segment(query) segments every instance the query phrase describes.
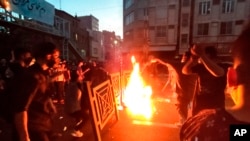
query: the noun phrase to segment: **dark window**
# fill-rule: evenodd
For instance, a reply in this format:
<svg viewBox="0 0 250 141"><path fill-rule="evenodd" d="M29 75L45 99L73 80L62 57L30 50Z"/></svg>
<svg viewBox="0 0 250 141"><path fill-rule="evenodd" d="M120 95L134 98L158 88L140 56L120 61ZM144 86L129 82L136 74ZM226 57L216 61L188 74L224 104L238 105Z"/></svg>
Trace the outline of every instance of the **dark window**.
<svg viewBox="0 0 250 141"><path fill-rule="evenodd" d="M183 43L187 43L188 41L188 34L182 34L181 37L181 42Z"/></svg>
<svg viewBox="0 0 250 141"><path fill-rule="evenodd" d="M172 4L168 6L170 10L171 9L175 9L176 7L176 5Z"/></svg>
<svg viewBox="0 0 250 141"><path fill-rule="evenodd" d="M132 30L125 32L124 36L124 40L127 41L133 40L134 36L133 30Z"/></svg>
<svg viewBox="0 0 250 141"><path fill-rule="evenodd" d="M220 4L220 0L213 0L213 5L219 5Z"/></svg>
<svg viewBox="0 0 250 141"><path fill-rule="evenodd" d="M245 0L236 0L239 2L245 2Z"/></svg>
<svg viewBox="0 0 250 141"><path fill-rule="evenodd" d="M176 27L173 25L169 25L168 28L170 29L174 29Z"/></svg>
<svg viewBox="0 0 250 141"><path fill-rule="evenodd" d="M223 0L222 9L222 13L232 13L234 10L234 0Z"/></svg>
<svg viewBox="0 0 250 141"><path fill-rule="evenodd" d="M144 8L144 16L148 16L150 14L148 12L150 11L146 8Z"/></svg>
<svg viewBox="0 0 250 141"><path fill-rule="evenodd" d="M188 25L189 18L189 14L187 13L183 13L182 16L182 27L187 27Z"/></svg>
<svg viewBox="0 0 250 141"><path fill-rule="evenodd" d="M156 37L166 37L166 26L157 26L156 29Z"/></svg>
<svg viewBox="0 0 250 141"><path fill-rule="evenodd" d="M125 16L125 25L128 25L133 22L135 17L134 16L134 12L132 10L132 12Z"/></svg>
<svg viewBox="0 0 250 141"><path fill-rule="evenodd" d="M242 25L244 22L244 20L237 20L236 22L235 20L235 25Z"/></svg>
<svg viewBox="0 0 250 141"><path fill-rule="evenodd" d="M198 33L196 34L201 35L208 35L209 28L209 24L207 23L201 23L203 24L198 24Z"/></svg>
<svg viewBox="0 0 250 141"><path fill-rule="evenodd" d="M134 1L135 0L125 0L125 9L129 8L132 4L133 6Z"/></svg>
<svg viewBox="0 0 250 141"><path fill-rule="evenodd" d="M199 14L202 15L210 14L211 10L210 1L206 1L204 2L200 2L199 5Z"/></svg>
<svg viewBox="0 0 250 141"><path fill-rule="evenodd" d="M149 30L155 30L155 27L153 26L149 26Z"/></svg>
<svg viewBox="0 0 250 141"><path fill-rule="evenodd" d="M187 0L183 0L182 5L183 6L189 6L191 4L189 2L191 1Z"/></svg>
<svg viewBox="0 0 250 141"><path fill-rule="evenodd" d="M233 22L221 22L220 30L220 34L224 35L225 34L232 34L232 26Z"/></svg>
<svg viewBox="0 0 250 141"><path fill-rule="evenodd" d="M98 54L98 49L97 48L93 48L93 52L94 54Z"/></svg>

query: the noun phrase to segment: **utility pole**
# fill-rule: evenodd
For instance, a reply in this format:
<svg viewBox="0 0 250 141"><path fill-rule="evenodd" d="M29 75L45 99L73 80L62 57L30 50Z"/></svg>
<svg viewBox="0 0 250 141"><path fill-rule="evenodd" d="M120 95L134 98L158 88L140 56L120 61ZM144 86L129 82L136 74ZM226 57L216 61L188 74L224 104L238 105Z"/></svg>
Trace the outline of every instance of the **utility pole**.
<svg viewBox="0 0 250 141"><path fill-rule="evenodd" d="M149 26L148 15L149 17L148 13L149 15L148 11L149 13L148 9L149 11L148 5L149 7L149 1L147 1L147 5L145 9L144 7L144 22L143 20L144 24L143 22L144 26L144 38L143 51L143 60L145 61L144 59L148 59L149 46L150 42L149 35Z"/></svg>
<svg viewBox="0 0 250 141"><path fill-rule="evenodd" d="M59 8L61 11L61 0L59 0Z"/></svg>
<svg viewBox="0 0 250 141"><path fill-rule="evenodd" d="M190 9L191 7L190 12L190 21L189 36L189 45L191 46L193 43L193 31L194 17L195 2L195 0L191 0L191 5Z"/></svg>
<svg viewBox="0 0 250 141"><path fill-rule="evenodd" d="M177 40L175 53L175 57L179 55L180 43L181 34L180 30L181 18L182 4L182 0L179 0L178 12L178 16L177 31Z"/></svg>

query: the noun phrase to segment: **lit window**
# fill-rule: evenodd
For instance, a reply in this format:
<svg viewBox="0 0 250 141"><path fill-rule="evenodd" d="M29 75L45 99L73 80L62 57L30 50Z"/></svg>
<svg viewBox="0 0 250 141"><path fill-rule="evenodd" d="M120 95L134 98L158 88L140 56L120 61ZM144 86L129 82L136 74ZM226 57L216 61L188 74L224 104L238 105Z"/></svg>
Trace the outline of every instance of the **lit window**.
<svg viewBox="0 0 250 141"><path fill-rule="evenodd" d="M232 13L234 10L234 0L223 0L222 11L222 13Z"/></svg>
<svg viewBox="0 0 250 141"><path fill-rule="evenodd" d="M205 2L200 2L199 5L199 14L202 15L210 14L211 8L211 6L210 1L203 1Z"/></svg>
<svg viewBox="0 0 250 141"><path fill-rule="evenodd" d="M78 34L76 32L75 37L76 42L78 39Z"/></svg>

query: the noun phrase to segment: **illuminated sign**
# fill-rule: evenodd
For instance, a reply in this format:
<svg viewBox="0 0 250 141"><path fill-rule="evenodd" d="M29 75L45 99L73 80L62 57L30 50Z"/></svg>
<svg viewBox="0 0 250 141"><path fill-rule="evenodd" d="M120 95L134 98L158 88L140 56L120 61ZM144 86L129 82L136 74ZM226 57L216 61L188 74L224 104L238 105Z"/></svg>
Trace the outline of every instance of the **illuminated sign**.
<svg viewBox="0 0 250 141"><path fill-rule="evenodd" d="M23 15L25 16L41 22L44 23L51 25L54 25L54 17L55 13L54 6L47 2L43 0L9 0L10 8L9 8L10 10Z"/></svg>

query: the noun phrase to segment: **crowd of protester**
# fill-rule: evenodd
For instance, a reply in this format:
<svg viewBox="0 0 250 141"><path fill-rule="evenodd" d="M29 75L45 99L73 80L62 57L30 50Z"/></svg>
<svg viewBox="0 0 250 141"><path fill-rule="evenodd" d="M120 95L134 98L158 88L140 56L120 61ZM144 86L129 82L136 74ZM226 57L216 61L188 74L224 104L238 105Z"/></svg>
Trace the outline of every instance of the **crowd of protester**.
<svg viewBox="0 0 250 141"><path fill-rule="evenodd" d="M216 141L226 140L225 141L233 140L232 136L233 137L234 132L230 132L230 128L233 129L231 125L238 126L245 125L245 127L250 124L249 105L249 80L249 76L248 74L250 70L249 55L250 50L249 46L250 28L250 23L247 26L235 41L232 45L232 51L233 65L230 67L228 67L226 73L224 69L220 69L217 65L209 65L209 64L213 64L205 55L204 51L197 49L192 49L192 52L195 57L199 56L203 64L216 79L221 79L220 76L225 76L227 84L222 83L215 86L213 84L217 84L217 81L223 81L221 80L215 80L212 82L212 87L207 86L207 92L203 91L204 96L207 100L197 98L202 91L199 85L199 92L195 94L195 96L197 103L204 102L204 104L197 104L198 107L191 117L186 120L182 126L180 132L180 140L183 141L189 140ZM234 104L231 106L225 105L224 93L220 89L226 90L229 92ZM235 138L234 140L248 140L248 138L242 136L241 138ZM213 67L213 70L208 68ZM210 94L211 90L214 93ZM208 65L205 65L208 61Z"/></svg>
<svg viewBox="0 0 250 141"><path fill-rule="evenodd" d="M151 66L148 64L160 64L166 67L168 75L167 85L172 89L172 93L177 95L177 100L176 107L181 119L177 124L180 129L180 140L183 141L191 140L212 141L229 140L230 134L230 125L250 125L249 116L249 101L248 87L249 81L248 74L250 66L248 59L249 59L249 51L250 24L249 24L239 37L232 45L232 62L225 62L218 57L216 48L212 46L202 46L202 44L193 44L188 51L183 54L181 61L181 63L174 63L162 60L152 57L149 59L149 63L146 63L146 67ZM226 100L233 101L233 108L226 104ZM226 99L228 94L230 95L230 99Z"/></svg>
<svg viewBox="0 0 250 141"><path fill-rule="evenodd" d="M71 135L75 137L79 137L83 136L81 129L85 124L89 118L89 112L90 108L87 91L84 86L84 81L89 81L92 87L94 87L110 78L109 74L102 65L97 62L92 60L86 61L82 60L70 63L60 58L60 52L56 45L50 42L44 42L34 45L37 51L33 52L24 47L17 46L10 54L13 57L9 60L2 58L0 62L0 110L1 117L11 124L13 133L11 141L48 141L57 135L53 130L53 115L57 113L56 104L60 104L64 105L65 112L71 117L75 119L74 128ZM249 51L250 23L247 27L232 45L232 54L233 64L224 63L218 59L215 47L203 47L197 44L192 45L189 51L184 54L182 60L176 65L165 62L157 58L151 58L149 64L159 63L167 67L169 75L168 83L177 95L177 101L176 105L180 118L179 126L180 128L180 141L193 140L210 141L229 140L229 129L230 125L250 124L249 105L249 77L248 72L250 71L249 56ZM233 107L226 107L226 91L231 94L231 98L234 103ZM189 116L189 110L193 111Z"/></svg>
<svg viewBox="0 0 250 141"><path fill-rule="evenodd" d="M57 46L50 42L43 42L33 46L37 50L33 52L22 46L15 46L13 51L10 53L11 59L1 58L0 73L0 118L5 120L12 128L11 140L16 141L49 141L56 137L62 136L53 130L53 118L57 111L56 104L62 104L67 114L68 114L75 119L76 123L71 135L75 137L80 137L84 134L80 131L83 125L87 122L89 114L88 113L89 108L87 93L83 86L83 81L90 81L93 86L97 85L110 78L108 72L95 61L88 61L80 60L76 63L69 63L60 58L60 52Z"/></svg>

